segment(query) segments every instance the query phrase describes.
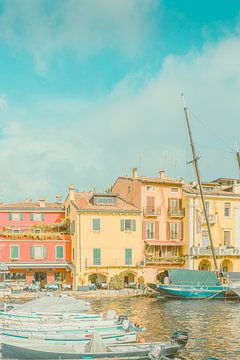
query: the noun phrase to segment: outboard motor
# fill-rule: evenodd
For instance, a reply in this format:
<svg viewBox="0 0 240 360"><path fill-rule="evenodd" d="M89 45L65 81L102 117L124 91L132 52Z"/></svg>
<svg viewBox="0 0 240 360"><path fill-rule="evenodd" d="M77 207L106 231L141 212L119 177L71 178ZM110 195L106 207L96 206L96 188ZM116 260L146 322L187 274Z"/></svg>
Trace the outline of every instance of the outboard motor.
<svg viewBox="0 0 240 360"><path fill-rule="evenodd" d="M188 341L189 335L188 337L188 332L186 331L175 331L172 335L172 343L177 343L179 345L180 349L184 348L186 345Z"/></svg>
<svg viewBox="0 0 240 360"><path fill-rule="evenodd" d="M123 320L128 320L128 317L125 315L119 315L118 319L118 323L121 324L123 323Z"/></svg>

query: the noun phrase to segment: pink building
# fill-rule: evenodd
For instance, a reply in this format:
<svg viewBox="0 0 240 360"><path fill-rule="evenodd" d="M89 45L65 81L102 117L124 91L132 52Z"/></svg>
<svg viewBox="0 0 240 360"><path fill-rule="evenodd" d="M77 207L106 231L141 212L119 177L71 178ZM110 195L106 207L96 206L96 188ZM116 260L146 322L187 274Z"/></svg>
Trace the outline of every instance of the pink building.
<svg viewBox="0 0 240 360"><path fill-rule="evenodd" d="M71 243L64 219L64 208L62 203L46 203L43 198L36 202L32 202L26 199L24 202L15 204L0 204L0 260L3 266L7 267L8 271L5 275L5 280L13 283L18 282L30 284L37 280L43 288L47 284L55 283L64 284L72 284L71 271Z"/></svg>
<svg viewBox="0 0 240 360"><path fill-rule="evenodd" d="M183 179L173 179L166 176L164 171L160 171L159 177L155 178L145 177L138 177L136 168L134 168L132 176L124 176L118 177L112 189L113 192L118 194L122 198L142 210L142 239L144 246L143 261L145 282L152 282L161 279L161 273L170 267L183 267L185 263L185 258L183 257L184 247L184 242L183 219L185 215L185 211L182 207L182 195Z"/></svg>

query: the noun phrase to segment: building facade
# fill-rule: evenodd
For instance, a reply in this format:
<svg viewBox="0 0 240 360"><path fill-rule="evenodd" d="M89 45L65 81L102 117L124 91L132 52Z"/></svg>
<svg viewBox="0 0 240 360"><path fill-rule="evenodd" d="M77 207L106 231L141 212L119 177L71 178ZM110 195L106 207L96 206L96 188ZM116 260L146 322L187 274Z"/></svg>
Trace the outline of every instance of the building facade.
<svg viewBox="0 0 240 360"><path fill-rule="evenodd" d="M209 183L203 183L204 197L214 245L215 252L217 259L218 266L221 271L240 271L240 184L239 180L229 179L223 179L221 178ZM185 225L188 241L187 247L188 259L188 268L195 269L214 270L214 267L207 228L197 185L192 184L184 186L184 198L183 202L186 209Z"/></svg>
<svg viewBox="0 0 240 360"><path fill-rule="evenodd" d="M5 280L11 284L15 283L30 284L37 281L43 288L48 284L54 283L63 284L71 284L72 280L71 275L71 266L70 262L71 256L71 241L64 222L64 209L63 204L55 203L47 203L43 198L36 202L26 200L21 203L13 204L0 204L0 258L6 269Z"/></svg>
<svg viewBox="0 0 240 360"><path fill-rule="evenodd" d="M68 195L65 203L66 219L70 224L70 229L72 245L72 253L71 257L74 268L73 272L74 276L74 289L94 283L99 287L108 287L113 278L120 273L124 274L124 281L126 285L133 283L137 283L139 278L142 274L142 248L140 226L141 219L140 214L140 210L124 201L114 194L100 194L92 192L75 192L74 186L70 186Z"/></svg>
<svg viewBox="0 0 240 360"><path fill-rule="evenodd" d="M171 267L185 267L185 261L186 239L184 229L184 224L185 210L182 203L182 198L183 194L182 190L184 183L182 179L173 179L166 176L164 171L160 171L159 177L155 178L145 177L138 177L136 168L134 168L132 176L119 176L113 186L112 191L128 202L141 209L141 237L143 245L144 273L145 282L153 282L160 279L161 273Z"/></svg>

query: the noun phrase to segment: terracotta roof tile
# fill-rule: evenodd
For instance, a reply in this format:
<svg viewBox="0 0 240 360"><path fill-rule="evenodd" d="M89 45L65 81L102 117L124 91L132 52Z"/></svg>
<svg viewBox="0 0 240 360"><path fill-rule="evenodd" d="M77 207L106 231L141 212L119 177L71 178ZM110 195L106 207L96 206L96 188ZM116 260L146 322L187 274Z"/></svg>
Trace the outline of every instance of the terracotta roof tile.
<svg viewBox="0 0 240 360"><path fill-rule="evenodd" d="M57 209L62 210L63 208L63 203L53 203L55 202L48 203L46 202L44 207L40 207L39 202L28 202L22 201L24 202L14 203L0 203L0 210L3 209L7 208L12 209L42 209L40 210L47 209Z"/></svg>

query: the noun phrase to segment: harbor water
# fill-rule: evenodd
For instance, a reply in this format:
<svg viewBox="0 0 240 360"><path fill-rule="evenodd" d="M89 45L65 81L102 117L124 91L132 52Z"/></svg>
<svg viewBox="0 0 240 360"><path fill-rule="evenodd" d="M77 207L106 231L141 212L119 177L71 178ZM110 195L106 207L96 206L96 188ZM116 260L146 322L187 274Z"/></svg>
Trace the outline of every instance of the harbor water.
<svg viewBox="0 0 240 360"><path fill-rule="evenodd" d="M146 341L156 341L161 339L168 340L171 333L175 330L188 330L190 338L186 349L180 356L185 360L205 360L209 359L230 360L240 360L240 302L226 302L217 300L207 301L191 301L171 300L169 301L157 299L140 297L138 298L95 300L91 301L92 310L99 312L105 312L110 308L119 313L128 315L133 322L145 327L146 331L144 337Z"/></svg>

